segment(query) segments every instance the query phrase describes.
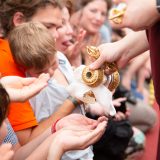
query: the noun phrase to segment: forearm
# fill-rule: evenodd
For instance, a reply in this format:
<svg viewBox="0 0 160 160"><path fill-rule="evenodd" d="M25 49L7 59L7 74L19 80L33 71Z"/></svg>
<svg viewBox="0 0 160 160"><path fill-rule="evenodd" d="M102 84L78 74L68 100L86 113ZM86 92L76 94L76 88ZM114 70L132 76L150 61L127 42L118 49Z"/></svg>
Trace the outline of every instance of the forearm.
<svg viewBox="0 0 160 160"><path fill-rule="evenodd" d="M60 145L59 141L55 138L52 142L51 147L50 145L48 156L48 160L53 160L51 159L57 160L61 160L61 158L63 154L62 147Z"/></svg>
<svg viewBox="0 0 160 160"><path fill-rule="evenodd" d="M49 137L40 145L25 159L28 160L46 160L48 156L48 154L49 148L54 138L54 135L53 134Z"/></svg>
<svg viewBox="0 0 160 160"><path fill-rule="evenodd" d="M49 137L51 136L51 128L48 128L45 132L40 135L30 142L29 142L26 144L18 148L20 149L16 150L14 158L16 160L22 160L29 156L35 149L36 148L44 141Z"/></svg>
<svg viewBox="0 0 160 160"><path fill-rule="evenodd" d="M42 133L52 125L56 120L64 117L72 113L75 108L74 104L69 100L67 100L69 99L65 100L63 104L61 105L57 111L53 113L50 117L39 123L39 125L32 130L32 133L29 140L32 140L33 139Z"/></svg>
<svg viewBox="0 0 160 160"><path fill-rule="evenodd" d="M122 53L122 59L121 57L122 61L124 58L124 61L128 61L134 57L148 50L149 49L149 45L147 39L145 31L140 31L138 32L132 32L130 33L124 38L120 41L118 42L121 47L119 48L121 48L120 52Z"/></svg>

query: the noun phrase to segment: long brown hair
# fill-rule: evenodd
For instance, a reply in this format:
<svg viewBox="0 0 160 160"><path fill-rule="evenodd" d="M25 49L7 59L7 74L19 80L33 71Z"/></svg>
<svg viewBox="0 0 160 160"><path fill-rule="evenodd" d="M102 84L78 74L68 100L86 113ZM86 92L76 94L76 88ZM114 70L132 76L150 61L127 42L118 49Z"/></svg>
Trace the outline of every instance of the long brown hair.
<svg viewBox="0 0 160 160"><path fill-rule="evenodd" d="M42 8L48 6L46 5L51 5L56 8L57 7L62 8L62 6L59 0L0 0L0 22L5 33L6 35L12 29L14 25L13 24L13 18L15 13L17 12L21 12L23 14L25 21L29 21L29 20L36 12L39 8Z"/></svg>

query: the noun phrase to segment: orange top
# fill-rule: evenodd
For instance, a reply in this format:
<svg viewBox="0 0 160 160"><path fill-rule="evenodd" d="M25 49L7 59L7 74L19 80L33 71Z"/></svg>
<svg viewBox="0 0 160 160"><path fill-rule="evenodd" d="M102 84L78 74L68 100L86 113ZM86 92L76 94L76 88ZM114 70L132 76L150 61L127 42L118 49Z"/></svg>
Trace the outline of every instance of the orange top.
<svg viewBox="0 0 160 160"><path fill-rule="evenodd" d="M27 102L21 103L11 103L8 117L11 124L14 130L17 131L29 128L37 125L37 122L32 109L28 101ZM11 75L24 77L25 76L23 72L19 70L17 66L14 62L9 46L8 42L6 40L0 39L0 70L1 76L7 76Z"/></svg>

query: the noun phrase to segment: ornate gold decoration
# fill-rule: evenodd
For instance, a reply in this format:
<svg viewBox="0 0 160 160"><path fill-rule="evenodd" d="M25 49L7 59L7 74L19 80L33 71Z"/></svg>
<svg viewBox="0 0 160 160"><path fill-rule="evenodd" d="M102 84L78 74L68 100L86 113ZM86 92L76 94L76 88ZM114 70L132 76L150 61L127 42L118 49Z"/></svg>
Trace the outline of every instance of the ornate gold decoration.
<svg viewBox="0 0 160 160"><path fill-rule="evenodd" d="M108 88L111 92L112 91L118 87L120 81L120 77L118 71L117 71L110 75L111 77L110 84L109 82Z"/></svg>
<svg viewBox="0 0 160 160"><path fill-rule="evenodd" d="M118 24L122 23L123 17L127 7L126 4L123 3L121 6L119 4L118 7L114 8L112 8L110 12L109 17L108 19L113 21L114 23Z"/></svg>
<svg viewBox="0 0 160 160"><path fill-rule="evenodd" d="M102 68L95 70L90 70L88 66L85 67L82 72L82 79L84 82L86 84L91 87L96 87L102 83L103 82L104 74L104 69L108 71L110 75L108 75L112 77L106 80L108 80L110 79L108 87L111 91L115 89L118 86L119 82L119 73L116 71L118 70L117 65L113 62L114 63L110 63L106 62L103 67L104 68ZM93 46L87 46L87 53L92 57L96 59L100 56L100 52L99 52L98 48L97 48Z"/></svg>
<svg viewBox="0 0 160 160"><path fill-rule="evenodd" d="M83 95L83 100L86 104L87 103L91 104L96 102L96 99L94 94L91 90L87 92Z"/></svg>
<svg viewBox="0 0 160 160"><path fill-rule="evenodd" d="M94 71L89 69L89 67L87 66L83 69L82 74L82 78L85 83L86 84L91 87L96 87L100 84L102 83L104 74L104 70L100 69L94 70Z"/></svg>

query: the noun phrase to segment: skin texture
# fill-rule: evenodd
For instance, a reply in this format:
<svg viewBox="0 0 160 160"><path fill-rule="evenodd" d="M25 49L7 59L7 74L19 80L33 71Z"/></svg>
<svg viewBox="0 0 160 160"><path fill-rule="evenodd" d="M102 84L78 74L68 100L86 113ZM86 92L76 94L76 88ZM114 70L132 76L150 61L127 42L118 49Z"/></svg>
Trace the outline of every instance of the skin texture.
<svg viewBox="0 0 160 160"><path fill-rule="evenodd" d="M33 96L39 92L42 89L47 86L47 82L49 79L50 78L48 74L42 74L37 78L24 78L16 76L9 76L1 78L1 82L3 86L4 86L8 93L11 101L20 102L22 102Z"/></svg>
<svg viewBox="0 0 160 160"><path fill-rule="evenodd" d="M11 160L14 154L14 153L12 149L12 145L8 143L9 144L4 144L0 146L0 159L3 160Z"/></svg>
<svg viewBox="0 0 160 160"><path fill-rule="evenodd" d="M86 5L83 9L81 15L82 13L81 18L79 24L89 33L94 34L98 32L100 27L101 27L104 22L105 22L107 13L107 5L105 1L103 0L95 0L91 2Z"/></svg>
<svg viewBox="0 0 160 160"><path fill-rule="evenodd" d="M127 27L132 29L136 31L146 29L150 27L158 20L159 20L160 16L156 8L156 1L154 0L150 0L148 1L144 0L138 1L140 0L116 0L116 3L120 3L122 2L126 3L127 7L126 11L125 12L123 20L121 24L115 24L115 27L121 27L119 28ZM147 15L149 16L146 16Z"/></svg>
<svg viewBox="0 0 160 160"><path fill-rule="evenodd" d="M127 34L124 38L119 41L112 43L105 43L99 46L98 48L100 51L100 56L95 62L90 65L90 69L96 69L100 67L105 61L110 62L116 62L119 69L120 68L124 67L127 64L129 60L138 55L148 50L149 48L147 39L145 31L138 31L140 32L135 32Z"/></svg>

